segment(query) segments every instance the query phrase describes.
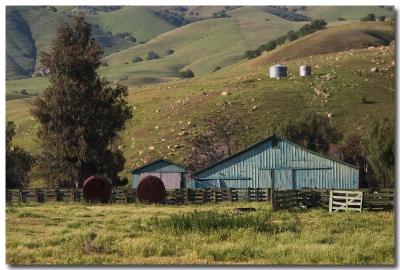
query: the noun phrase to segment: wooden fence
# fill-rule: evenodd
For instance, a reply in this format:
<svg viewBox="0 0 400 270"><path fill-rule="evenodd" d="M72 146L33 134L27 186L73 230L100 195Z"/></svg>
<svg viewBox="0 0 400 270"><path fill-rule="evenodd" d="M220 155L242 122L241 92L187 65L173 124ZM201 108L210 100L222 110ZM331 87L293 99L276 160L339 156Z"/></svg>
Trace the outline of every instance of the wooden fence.
<svg viewBox="0 0 400 270"><path fill-rule="evenodd" d="M166 199L166 204L200 204L208 202L212 202L217 203L221 202L252 201L267 201L271 200L271 189L253 188L247 188L245 189L181 189L167 190ZM6 201L11 203L26 202L70 202L74 201L79 202L83 200L83 196L82 189L66 188L58 189L39 189L7 190L6 193ZM112 190L111 203L132 203L136 201L136 192L125 188L117 188Z"/></svg>
<svg viewBox="0 0 400 270"><path fill-rule="evenodd" d="M393 189L381 189L381 190L368 193L364 192L363 203L363 208L366 208L370 210L382 210L393 209L395 204L395 190Z"/></svg>
<svg viewBox="0 0 400 270"><path fill-rule="evenodd" d="M272 201L273 209L278 210L304 206L308 208L311 207L320 207L329 208L329 202L330 190L326 189L316 189L284 190L286 191L277 190L271 195L271 189L265 188L255 188L235 189L181 189L167 190L166 199L166 204L200 204L210 202L215 203L245 201L251 202L256 201ZM38 189L6 190L6 201L11 203L26 202L48 202L52 201L65 202L70 202L74 201L79 202L83 200L82 189L68 188L60 188L58 189ZM395 196L394 189L384 189L372 191L367 189L359 190L363 192L362 205L363 209L376 210L380 210L393 209ZM136 194L134 190L123 188L116 188L112 190L111 203L132 203L137 201Z"/></svg>
<svg viewBox="0 0 400 270"><path fill-rule="evenodd" d="M329 209L330 201L330 194L331 190L325 189L303 189L299 190L279 190L275 191L272 197L272 205L274 210L290 209L296 207L301 207L303 206L307 208L312 207L321 207ZM363 209L376 210L382 210L393 209L395 204L395 189L385 189L375 190L361 189L356 191L362 194L361 204Z"/></svg>
<svg viewBox="0 0 400 270"><path fill-rule="evenodd" d="M167 194L166 201L169 204L190 204L188 203L200 204L210 202L217 203L221 202L252 201L267 201L271 200L271 189L253 188L240 189L236 189L230 188L232 189L181 189L167 190Z"/></svg>
<svg viewBox="0 0 400 270"><path fill-rule="evenodd" d="M362 211L363 201L363 192L361 191L334 190L333 190L330 190L329 211L329 213L341 211L356 211L360 212Z"/></svg>

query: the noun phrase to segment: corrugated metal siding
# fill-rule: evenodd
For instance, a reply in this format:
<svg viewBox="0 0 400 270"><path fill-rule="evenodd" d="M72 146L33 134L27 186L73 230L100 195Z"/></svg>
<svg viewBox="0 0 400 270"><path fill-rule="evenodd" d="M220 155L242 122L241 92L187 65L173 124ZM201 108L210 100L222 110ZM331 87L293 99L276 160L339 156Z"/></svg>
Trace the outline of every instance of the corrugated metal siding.
<svg viewBox="0 0 400 270"><path fill-rule="evenodd" d="M139 177L139 181L143 179L145 177L149 175L152 175L160 178L163 182L166 189L176 189L181 187L181 173L167 172L168 173L160 172L162 173L152 172L143 172L145 173L141 173Z"/></svg>
<svg viewBox="0 0 400 270"><path fill-rule="evenodd" d="M260 144L239 155L229 159L195 175L196 183L196 187L202 188L207 187L223 187L232 188L255 187L271 187L271 169L273 169L275 177L275 187L278 189L290 189L308 187L345 189L354 189L358 188L358 170L353 167L337 161L316 154L294 144L278 138L278 147L272 147L271 141ZM252 180L224 180L224 178L249 178ZM203 179L209 179L205 181L199 181Z"/></svg>
<svg viewBox="0 0 400 270"><path fill-rule="evenodd" d="M152 163L137 170L132 171L132 188L137 188L140 181L144 176L149 175L153 175L159 177L163 181L166 188L171 189L180 188L181 186L182 174L186 172L186 169L175 165L163 160L159 160L159 161Z"/></svg>

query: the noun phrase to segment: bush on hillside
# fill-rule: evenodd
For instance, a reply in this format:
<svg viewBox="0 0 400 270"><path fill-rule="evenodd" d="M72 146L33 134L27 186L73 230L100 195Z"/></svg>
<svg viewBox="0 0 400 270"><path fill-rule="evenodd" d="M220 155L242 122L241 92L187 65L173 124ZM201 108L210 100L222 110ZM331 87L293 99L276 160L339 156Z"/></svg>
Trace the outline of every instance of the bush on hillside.
<svg viewBox="0 0 400 270"><path fill-rule="evenodd" d="M246 51L244 56L249 59L251 59L257 57L261 55L261 51L257 49L258 50L250 50Z"/></svg>
<svg viewBox="0 0 400 270"><path fill-rule="evenodd" d="M170 49L166 51L166 54L169 55L173 54L175 51L171 49Z"/></svg>
<svg viewBox="0 0 400 270"><path fill-rule="evenodd" d="M158 59L159 57L159 56L156 52L152 51L151 51L149 52L148 53L147 60L149 60Z"/></svg>
<svg viewBox="0 0 400 270"><path fill-rule="evenodd" d="M386 17L384 16L380 16L379 15L378 20L382 22L383 21L385 21Z"/></svg>
<svg viewBox="0 0 400 270"><path fill-rule="evenodd" d="M312 29L317 30L319 30L324 29L327 24L325 20L319 19L312 21L310 25Z"/></svg>
<svg viewBox="0 0 400 270"><path fill-rule="evenodd" d="M346 19L342 17L338 17L337 20L340 21L346 21Z"/></svg>
<svg viewBox="0 0 400 270"><path fill-rule="evenodd" d="M29 95L26 89L21 89L20 92L20 94L25 95Z"/></svg>
<svg viewBox="0 0 400 270"><path fill-rule="evenodd" d="M359 20L364 21L373 21L377 20L375 18L375 14L371 13L368 14L364 17L363 17Z"/></svg>
<svg viewBox="0 0 400 270"><path fill-rule="evenodd" d="M136 56L132 58L132 63L135 63L143 61L143 60L140 56Z"/></svg>
<svg viewBox="0 0 400 270"><path fill-rule="evenodd" d="M289 41L293 41L297 39L298 37L298 36L294 31L290 31L287 33L287 37Z"/></svg>
<svg viewBox="0 0 400 270"><path fill-rule="evenodd" d="M215 72L221 69L221 67L220 66L216 66L213 70L212 72Z"/></svg>
<svg viewBox="0 0 400 270"><path fill-rule="evenodd" d="M312 23L308 24L307 24L302 27L297 31L289 31L286 35L279 37L275 40L270 41L267 43L260 46L255 50L250 50L246 51L244 57L251 59L259 56L264 51L269 51L274 50L277 46L282 44L287 40L291 41L295 40L300 37L303 37L314 32L319 30L324 29L327 24L325 20L319 19L316 20L310 22Z"/></svg>
<svg viewBox="0 0 400 270"><path fill-rule="evenodd" d="M271 41L265 44L261 45L258 49L260 51L270 51L276 48L277 45L275 41L273 41L275 40Z"/></svg>
<svg viewBox="0 0 400 270"><path fill-rule="evenodd" d="M179 73L179 76L182 78L190 78L195 77L195 76L192 70L188 69L190 70L182 71Z"/></svg>
<svg viewBox="0 0 400 270"><path fill-rule="evenodd" d="M281 45L281 44L285 43L287 37L285 34L284 36L278 37L275 41L277 45Z"/></svg>

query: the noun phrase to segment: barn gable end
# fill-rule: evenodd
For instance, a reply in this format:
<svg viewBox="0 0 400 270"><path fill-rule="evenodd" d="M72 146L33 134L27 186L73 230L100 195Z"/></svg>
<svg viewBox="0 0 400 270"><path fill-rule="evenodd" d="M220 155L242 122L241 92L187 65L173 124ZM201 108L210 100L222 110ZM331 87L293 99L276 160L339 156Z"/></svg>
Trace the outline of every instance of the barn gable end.
<svg viewBox="0 0 400 270"><path fill-rule="evenodd" d="M186 168L180 165L174 163L170 161L162 159L157 160L153 161L131 171L132 175L132 188L135 189L138 185L140 180L147 175L151 175L159 177L163 181L166 188L169 189L180 188L184 184L184 180L186 172Z"/></svg>
<svg viewBox="0 0 400 270"><path fill-rule="evenodd" d="M268 188L272 187L272 179L275 179L275 188L280 189L319 188L358 189L358 170L355 166L333 158L319 154L278 136L274 135L236 154L197 172L193 176L196 181L196 187L240 188L253 187Z"/></svg>

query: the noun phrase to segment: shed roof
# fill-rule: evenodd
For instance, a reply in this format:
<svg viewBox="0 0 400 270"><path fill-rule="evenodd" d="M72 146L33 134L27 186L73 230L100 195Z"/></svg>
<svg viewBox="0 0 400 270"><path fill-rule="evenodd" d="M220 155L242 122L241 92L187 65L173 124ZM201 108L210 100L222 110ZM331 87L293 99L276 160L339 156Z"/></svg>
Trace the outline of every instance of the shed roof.
<svg viewBox="0 0 400 270"><path fill-rule="evenodd" d="M151 168L158 163L168 163L168 164L176 167L182 171L183 172L185 172L187 168L182 165L177 164L171 161L164 159L157 159L152 161L151 161L135 169L132 169L131 171L132 175L134 173L138 173L146 171L146 170Z"/></svg>
<svg viewBox="0 0 400 270"><path fill-rule="evenodd" d="M274 135L268 137L262 140L239 152L221 160L214 163L202 169L195 172L194 172L193 176L195 176L213 167L229 160L250 150L262 144L275 138L276 138L294 145L303 149L309 152L322 157L345 165L353 168L358 169L358 167L354 165L335 158L321 154L319 153L304 147L291 141L274 134Z"/></svg>

